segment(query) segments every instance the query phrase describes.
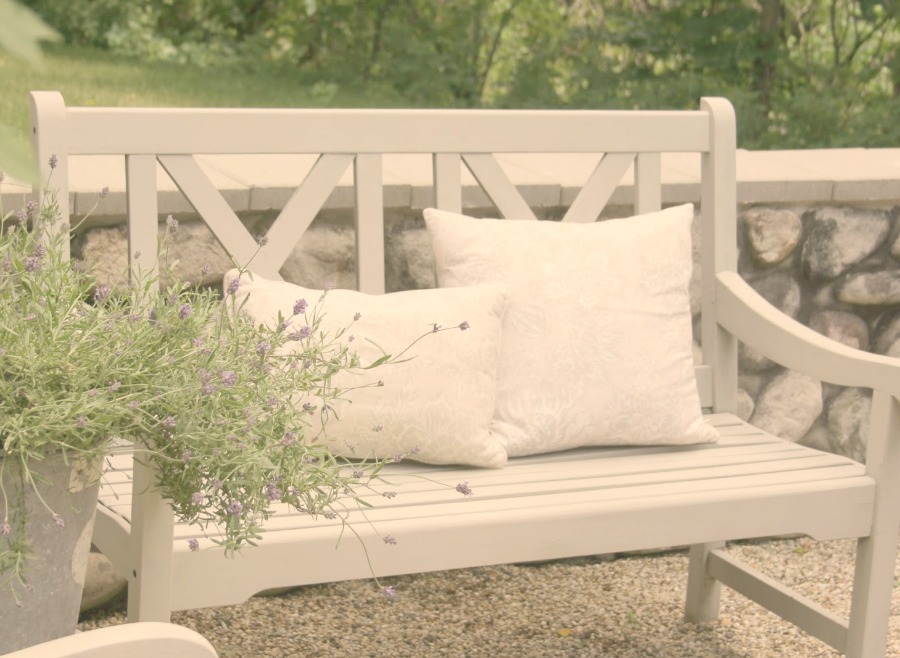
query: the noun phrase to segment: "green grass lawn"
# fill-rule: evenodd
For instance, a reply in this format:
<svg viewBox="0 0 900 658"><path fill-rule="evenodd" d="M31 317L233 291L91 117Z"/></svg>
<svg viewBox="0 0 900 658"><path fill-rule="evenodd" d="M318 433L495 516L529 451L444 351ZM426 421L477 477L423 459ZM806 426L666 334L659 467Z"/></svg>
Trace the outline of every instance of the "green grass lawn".
<svg viewBox="0 0 900 658"><path fill-rule="evenodd" d="M290 69L271 67L217 67L201 68L155 62L145 62L111 55L105 52L52 45L45 47L45 64L38 70L21 61L0 52L0 78L3 92L0 96L0 121L24 136L29 131L28 92L32 90L55 90L61 92L67 104L81 106L156 106L241 107L384 106L410 104L408 100L395 98L369 89L365 91L346 89L321 81L313 82Z"/></svg>

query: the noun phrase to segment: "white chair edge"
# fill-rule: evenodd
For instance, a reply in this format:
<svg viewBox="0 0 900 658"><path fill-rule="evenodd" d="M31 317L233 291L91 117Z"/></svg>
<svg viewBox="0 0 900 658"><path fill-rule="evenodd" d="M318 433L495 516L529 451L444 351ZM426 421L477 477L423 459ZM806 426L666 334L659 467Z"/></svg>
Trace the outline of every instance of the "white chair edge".
<svg viewBox="0 0 900 658"><path fill-rule="evenodd" d="M217 652L204 637L192 630L175 624L156 622L140 622L100 628L57 639L7 654L4 658L218 658Z"/></svg>

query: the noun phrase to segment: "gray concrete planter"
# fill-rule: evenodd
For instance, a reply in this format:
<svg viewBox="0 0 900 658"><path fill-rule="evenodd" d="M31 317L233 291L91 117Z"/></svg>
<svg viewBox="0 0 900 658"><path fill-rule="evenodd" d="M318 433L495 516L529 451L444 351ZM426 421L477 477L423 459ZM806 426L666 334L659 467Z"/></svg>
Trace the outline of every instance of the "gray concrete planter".
<svg viewBox="0 0 900 658"><path fill-rule="evenodd" d="M0 491L0 516L9 504L9 514L13 514L15 502L24 496L28 522L24 532L33 552L33 557L26 566L25 583L8 583L5 573L0 591L0 617L3 627L0 637L0 655L15 650L74 633L78 618L99 485L98 469L75 463L67 464L59 454L32 465L32 469L42 476L37 490L47 505L60 516L55 521L30 487L22 487L21 466L8 460L2 462L4 491ZM17 539L17 525L11 517L11 536L0 538L0 551L6 548L5 541Z"/></svg>

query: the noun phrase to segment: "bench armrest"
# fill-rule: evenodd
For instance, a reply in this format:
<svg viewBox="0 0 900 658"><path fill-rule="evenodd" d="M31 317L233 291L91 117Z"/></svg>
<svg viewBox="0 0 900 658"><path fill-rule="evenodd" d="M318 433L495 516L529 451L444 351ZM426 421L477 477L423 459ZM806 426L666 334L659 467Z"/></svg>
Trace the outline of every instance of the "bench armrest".
<svg viewBox="0 0 900 658"><path fill-rule="evenodd" d="M761 296L736 272L728 271L718 273L716 280L716 301L717 323L740 341L783 366L829 383L845 386L869 388L886 392L900 400L900 359L865 352L848 346L820 334L784 314Z"/></svg>

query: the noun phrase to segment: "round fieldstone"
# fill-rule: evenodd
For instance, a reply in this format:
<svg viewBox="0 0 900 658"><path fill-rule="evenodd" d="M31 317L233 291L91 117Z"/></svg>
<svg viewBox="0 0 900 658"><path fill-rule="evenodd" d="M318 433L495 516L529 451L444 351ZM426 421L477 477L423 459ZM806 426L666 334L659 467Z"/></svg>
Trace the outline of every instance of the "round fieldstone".
<svg viewBox="0 0 900 658"><path fill-rule="evenodd" d="M802 299L800 285L790 274L783 272L773 272L750 282L751 286L767 301L787 315L796 319L801 308ZM739 363L741 368L751 372L760 372L773 368L776 364L756 350L741 344L739 348Z"/></svg>
<svg viewBox="0 0 900 658"><path fill-rule="evenodd" d="M415 229L409 228L392 235L386 246L386 278L388 291L430 288L435 287L434 258L429 235L425 229Z"/></svg>
<svg viewBox="0 0 900 658"><path fill-rule="evenodd" d="M765 431L789 440L798 441L807 433L822 412L823 403L821 382L811 377L792 371L785 371L774 378L760 394L750 421L753 425Z"/></svg>
<svg viewBox="0 0 900 658"><path fill-rule="evenodd" d="M859 462L864 462L869 428L869 415L871 408L871 395L868 391L858 388L847 388L838 395L830 404L827 415L828 440L833 452L847 456Z"/></svg>
<svg viewBox="0 0 900 658"><path fill-rule="evenodd" d="M824 310L815 313L810 317L809 326L818 332L832 339L854 348L864 350L868 349L869 339L868 324L859 316L849 312Z"/></svg>
<svg viewBox="0 0 900 658"><path fill-rule="evenodd" d="M827 431L827 426L821 415L813 424L812 426L800 440L800 444L825 452L834 452L828 440Z"/></svg>
<svg viewBox="0 0 900 658"><path fill-rule="evenodd" d="M125 227L101 227L87 230L73 246L73 254L82 261L84 269L89 270L96 278L98 282L111 286L122 280L123 273L127 271L128 263L128 242Z"/></svg>
<svg viewBox="0 0 900 658"><path fill-rule="evenodd" d="M738 379L738 388L746 391L754 400L759 395L767 381L767 377L764 375L740 372Z"/></svg>
<svg viewBox="0 0 900 658"><path fill-rule="evenodd" d="M82 612L107 605L124 593L127 587L127 580L116 573L109 559L103 554L96 552L90 552L88 557L87 569L80 608Z"/></svg>
<svg viewBox="0 0 900 658"><path fill-rule="evenodd" d="M770 303L787 315L796 319L799 314L802 302L800 285L791 275L785 272L773 272L750 282L751 286L764 298Z"/></svg>
<svg viewBox="0 0 900 658"><path fill-rule="evenodd" d="M879 353L897 358L900 358L900 312L897 313L885 320L882 320L879 324L878 334L875 343L875 351Z"/></svg>
<svg viewBox="0 0 900 658"><path fill-rule="evenodd" d="M752 256L759 264L766 266L774 265L783 261L791 255L799 244L802 234L802 222L799 216L792 211L784 209L760 208L754 208L743 213L742 217L745 223L747 236Z"/></svg>
<svg viewBox="0 0 900 658"><path fill-rule="evenodd" d="M738 388L737 393L736 415L744 421L748 421L752 415L755 408L755 402L751 395L745 390L741 388Z"/></svg>
<svg viewBox="0 0 900 658"><path fill-rule="evenodd" d="M890 271L868 272L851 275L837 287L836 296L839 301L848 304L866 306L891 305L900 304L900 269Z"/></svg>
<svg viewBox="0 0 900 658"><path fill-rule="evenodd" d="M352 289L356 287L356 273L355 269L356 253L354 231L340 227L312 227L305 232L280 271L286 280L308 288L319 289L330 283L339 288L348 288Z"/></svg>
<svg viewBox="0 0 900 658"><path fill-rule="evenodd" d="M751 373L763 373L776 367L778 364L762 354L762 353L752 348L740 343L738 347L738 358L740 371Z"/></svg>
<svg viewBox="0 0 900 658"><path fill-rule="evenodd" d="M850 267L863 261L878 249L887 238L890 228L890 217L887 211L878 209L827 207L810 211L808 235L800 253L804 273L812 282L832 279L848 271Z"/></svg>

